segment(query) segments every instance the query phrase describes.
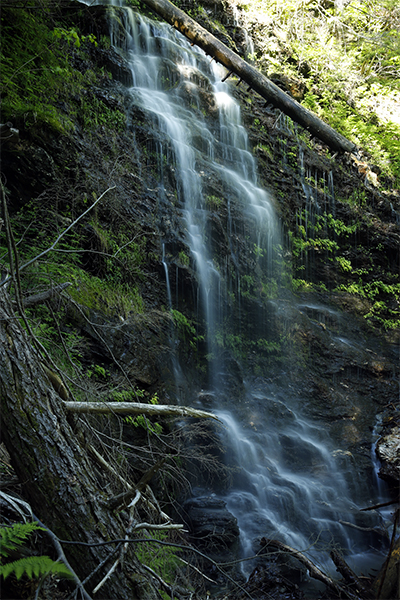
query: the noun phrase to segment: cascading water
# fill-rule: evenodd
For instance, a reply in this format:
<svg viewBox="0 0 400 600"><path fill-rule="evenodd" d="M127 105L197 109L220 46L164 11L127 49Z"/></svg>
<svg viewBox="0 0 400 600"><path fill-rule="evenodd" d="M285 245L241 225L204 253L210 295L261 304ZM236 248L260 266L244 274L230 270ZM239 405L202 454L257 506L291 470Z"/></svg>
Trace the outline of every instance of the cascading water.
<svg viewBox="0 0 400 600"><path fill-rule="evenodd" d="M248 301L250 281L264 292L272 273L279 278L280 235L270 196L258 183L257 168L241 119L239 106L230 94L228 84L220 82L225 73L208 58L165 24L154 22L126 8L111 24L112 43L128 60L132 70L133 84L130 90L131 110L139 113L158 131L157 142L152 146L156 157L160 213L166 204L173 202L184 223L185 236L179 241L189 249L197 276L199 320L203 319L209 360L209 386L215 398L226 396L227 366L223 356L226 344L240 343L241 330L252 327L259 334L256 346L273 347L273 319L280 318L276 305L270 303L275 312L274 317L267 315L267 302L246 322L242 321L243 304ZM334 543L356 556L359 552L357 535L339 521L354 522L355 504L350 495L346 481L334 457L333 447L318 424L309 422L302 414L301 399L271 383L266 383L266 375L259 386L244 384L244 401L238 410L231 401L229 411L216 400L215 409L225 426L224 443L230 450L231 463L240 468L230 491L224 495L229 510L236 516L241 531L243 551L248 556L254 553L254 539L258 536L275 537L300 550L309 551L316 562L321 561L322 551ZM168 303L172 308L176 295L170 289L168 254L172 243L170 229L161 227ZM211 212L223 200L211 192L217 186L223 190L226 215L226 226L217 236L210 225L218 218ZM243 269L240 237L245 231L251 234L253 274L249 275ZM217 257L218 235L226 237L227 257ZM174 178L175 198L166 196L167 178ZM312 193L308 187L304 192L308 196ZM174 373L180 372L175 362Z"/></svg>

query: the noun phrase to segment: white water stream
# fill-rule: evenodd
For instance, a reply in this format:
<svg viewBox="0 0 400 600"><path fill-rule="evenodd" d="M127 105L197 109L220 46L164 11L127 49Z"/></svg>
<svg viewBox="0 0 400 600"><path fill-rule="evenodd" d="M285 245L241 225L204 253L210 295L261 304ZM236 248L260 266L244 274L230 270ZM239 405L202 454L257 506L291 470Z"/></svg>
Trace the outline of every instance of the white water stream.
<svg viewBox="0 0 400 600"><path fill-rule="evenodd" d="M230 202L236 202L243 212L243 219L252 222L254 241L260 255L264 256L263 268L268 269L274 257L274 248L279 241L279 227L268 192L259 186L255 160L250 150L246 131L242 124L239 106L230 94L228 85L220 82L226 72L166 24L151 21L126 8L111 24L111 42L128 60L133 74L133 85L130 90L132 105L138 108L160 133L158 168L160 198L165 202L164 187L163 143L168 145L168 153L176 181L176 203L185 221L187 245L196 268L199 293L198 304L200 314L206 325L208 351L216 363L211 368L210 384L215 397L223 385L215 338L227 316L227 294L231 289L240 298L240 273L234 284L228 283L213 258L207 230L208 200L205 190L208 172L212 172L222 183L228 199L228 238L232 262L237 263L239 250L230 214ZM340 521L354 523L356 505L349 492L345 478L335 459L333 445L319 425L308 422L302 415L300 398L285 397L273 385L260 389L247 389L246 408L237 417L233 400L230 412L223 408L216 411L226 427L223 437L232 463L240 468L231 490L225 497L228 509L237 517L241 533L243 553L248 556L254 553L254 538L262 536L277 538L302 551L308 551L314 560L334 576L335 569L321 549L328 550L332 544L343 549L353 567L364 570L368 567L367 549L357 531L344 526ZM168 239L163 244L163 262L166 278L168 302L173 308L174 298L169 286ZM203 92L213 99L214 118L208 121Z"/></svg>

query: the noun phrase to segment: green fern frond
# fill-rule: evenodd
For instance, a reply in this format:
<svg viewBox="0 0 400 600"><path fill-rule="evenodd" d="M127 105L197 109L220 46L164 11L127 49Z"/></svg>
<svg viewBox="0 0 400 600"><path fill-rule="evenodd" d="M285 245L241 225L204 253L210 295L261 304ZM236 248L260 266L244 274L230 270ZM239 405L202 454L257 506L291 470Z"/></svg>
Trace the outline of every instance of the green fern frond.
<svg viewBox="0 0 400 600"><path fill-rule="evenodd" d="M34 531L44 529L35 522L31 522L29 523L14 523L12 527L4 527L0 528L0 557L8 557L10 551L16 550L19 545L20 547L25 539Z"/></svg>
<svg viewBox="0 0 400 600"><path fill-rule="evenodd" d="M25 574L30 579L52 573L62 577L73 577L70 571L63 563L54 561L47 556L36 556L23 558L0 566L0 573L5 579L13 572L18 580Z"/></svg>

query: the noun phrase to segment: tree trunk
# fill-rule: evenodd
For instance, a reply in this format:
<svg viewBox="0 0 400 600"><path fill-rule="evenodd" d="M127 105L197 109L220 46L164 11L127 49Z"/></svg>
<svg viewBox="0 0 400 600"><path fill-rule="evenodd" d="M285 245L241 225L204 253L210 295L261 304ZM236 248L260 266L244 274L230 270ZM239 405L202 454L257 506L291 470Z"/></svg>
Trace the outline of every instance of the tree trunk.
<svg viewBox="0 0 400 600"><path fill-rule="evenodd" d="M31 505L35 514L61 539L91 543L102 542L115 538L124 538L127 526L127 514L114 515L107 507L107 496L101 490L83 441L79 440L66 419L61 400L50 385L34 350L13 311L11 300L4 287L0 287L0 343L1 353L0 376L0 402L3 440L10 455L12 464L20 480L25 498ZM128 545L124 570L117 570L99 591L95 598L126 600L142 599L153 600L160 597L142 573L133 551L133 544ZM115 545L95 547L64 545L64 553L79 577L83 579L110 555ZM108 561L86 586L88 594L107 572L112 563Z"/></svg>
<svg viewBox="0 0 400 600"><path fill-rule="evenodd" d="M266 77L231 50L191 18L167 0L142 0L146 5L183 34L194 44L198 46L220 63L226 67L229 72L233 72L270 103L287 115L335 151L352 152L356 151L356 146L283 91Z"/></svg>

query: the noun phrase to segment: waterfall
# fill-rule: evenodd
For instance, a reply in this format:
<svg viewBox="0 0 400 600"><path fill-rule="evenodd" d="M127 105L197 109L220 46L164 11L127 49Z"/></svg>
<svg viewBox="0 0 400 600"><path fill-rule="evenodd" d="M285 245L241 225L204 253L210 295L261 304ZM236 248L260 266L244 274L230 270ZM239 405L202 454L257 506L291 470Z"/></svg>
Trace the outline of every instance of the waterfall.
<svg viewBox="0 0 400 600"><path fill-rule="evenodd" d="M258 385L243 380L241 407L236 406L233 396L237 390L228 383L236 373L225 357L227 347L237 360L235 368L240 369L242 330L252 337L253 349L264 348L266 353L280 343L273 338L274 319L286 319L273 292L281 275L279 261L281 245L279 227L271 194L260 186L256 164L241 117L240 108L223 79L226 72L166 24L155 22L125 7L111 23L111 42L127 59L132 71L133 84L129 91L131 111L142 116L155 133L156 142L149 146L156 170L162 250L169 309L178 301L178 271L175 275L177 292L171 293L171 263L166 257L176 254L176 243L188 249L198 283L196 301L199 321L203 321L209 362L208 386L216 400L214 408L225 426L222 441L229 451L230 462L238 468L231 490L220 492L239 524L244 555L249 556L255 552L254 541L257 536L275 537L302 551L309 552L315 562L327 561L329 548L334 544L346 550L348 556L358 556L363 547L356 530L350 530L339 521L353 522L357 509L342 469L352 470L351 460L335 455L335 448L319 425L308 420L302 412L302 400L287 388L281 388L263 373ZM310 219L319 211L317 189L304 180L304 192L311 205ZM172 202L183 226L176 227L163 215ZM248 262L253 265L251 274L245 270L241 237L247 236ZM222 237L227 254L221 257L217 251ZM329 173L330 201L334 212L333 184ZM244 314L250 304L256 311L245 320ZM222 223L217 208L225 215ZM171 184L175 194L166 191ZM181 371L175 362L174 373ZM304 168L300 153L300 169Z"/></svg>

